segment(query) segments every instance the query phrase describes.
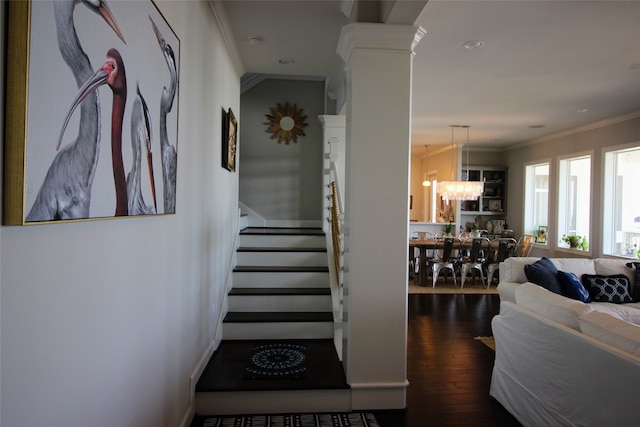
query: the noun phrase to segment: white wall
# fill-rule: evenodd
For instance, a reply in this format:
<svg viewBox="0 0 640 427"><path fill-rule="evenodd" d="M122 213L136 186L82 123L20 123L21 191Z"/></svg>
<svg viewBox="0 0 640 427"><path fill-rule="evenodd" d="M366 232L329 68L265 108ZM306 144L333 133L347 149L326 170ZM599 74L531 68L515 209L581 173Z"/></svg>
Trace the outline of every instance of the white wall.
<svg viewBox="0 0 640 427"><path fill-rule="evenodd" d="M156 1L181 41L177 202L176 215L60 224L0 228L1 398L1 426L6 427L37 426L177 426L189 414L190 378L200 359L211 349L227 281L237 229L238 176L221 168L220 109L231 107L239 117L239 77L231 62L208 2L192 1ZM3 62L0 76L4 82L5 70ZM212 321L211 306L216 315Z"/></svg>
<svg viewBox="0 0 640 427"><path fill-rule="evenodd" d="M589 240L591 252L590 257L601 257L602 217L603 148L624 144L635 143L640 145L640 114L630 115L626 120L613 120L597 123L536 142L532 142L507 151L506 156L509 167L508 184L508 211L509 225L517 235L523 234L524 222L524 168L527 163L550 161L549 202L549 229L547 238L548 246L537 245L532 251L531 256L556 256L571 257L576 251L555 251L554 242L558 240L557 229L557 183L558 157L593 150L592 169L591 220L592 226Z"/></svg>
<svg viewBox="0 0 640 427"><path fill-rule="evenodd" d="M240 201L269 221L310 220L317 221L322 219L322 163L323 150L322 131L318 116L324 114L324 81L317 81L267 79L242 94L242 110L243 120L239 122L242 145L239 157L243 167L240 173ZM298 137L297 143L278 143L277 139L272 139L265 123L269 120L265 117L279 102L283 107L287 102L303 110L308 125L303 129L306 135Z"/></svg>
<svg viewBox="0 0 640 427"><path fill-rule="evenodd" d="M428 194L422 184L426 173L433 175L440 181L447 181L452 179L452 156L450 146L444 145L433 145L429 147L429 161L427 166L426 155L426 149L422 146L411 146L410 196L413 195L413 207L410 211L410 221L425 222L427 217L425 195ZM453 150L454 179L458 179L459 175L456 165L458 165L460 160L457 146ZM431 222L437 222L437 213L431 220ZM436 208L436 214L440 206L438 202ZM452 200L451 204L455 207L456 202ZM441 199L437 197L438 201Z"/></svg>

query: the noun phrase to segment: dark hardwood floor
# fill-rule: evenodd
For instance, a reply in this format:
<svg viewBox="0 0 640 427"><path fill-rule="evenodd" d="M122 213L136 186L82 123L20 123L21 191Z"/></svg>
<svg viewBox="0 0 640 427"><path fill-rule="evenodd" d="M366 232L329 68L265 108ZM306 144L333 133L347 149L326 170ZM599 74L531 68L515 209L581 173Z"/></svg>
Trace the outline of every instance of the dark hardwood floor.
<svg viewBox="0 0 640 427"><path fill-rule="evenodd" d="M373 411L381 427L455 426L490 427L513 427L522 425L498 403L489 396L489 388L495 353L473 337L492 335L490 324L492 317L499 312L499 295L408 295L408 370L407 407L405 411Z"/></svg>
<svg viewBox="0 0 640 427"><path fill-rule="evenodd" d="M489 396L489 388L495 353L473 337L492 335L490 321L499 311L499 295L467 294L450 295L436 294L410 294L408 298L408 344L407 359L409 384L406 395L407 406L405 410L387 411L372 411L381 427L439 427L454 426L477 427L511 427L522 426L503 407ZM227 343L218 350L216 359L212 360L198 384L198 390L231 389L255 389L256 381L246 381L241 378L251 346L244 342ZM326 376L327 363L309 365L309 380L312 384L315 376ZM190 427L201 427L205 417L201 415L194 419ZM305 388L298 379L296 386L291 388ZM307 352L313 352L311 346ZM331 358L324 356L325 361Z"/></svg>

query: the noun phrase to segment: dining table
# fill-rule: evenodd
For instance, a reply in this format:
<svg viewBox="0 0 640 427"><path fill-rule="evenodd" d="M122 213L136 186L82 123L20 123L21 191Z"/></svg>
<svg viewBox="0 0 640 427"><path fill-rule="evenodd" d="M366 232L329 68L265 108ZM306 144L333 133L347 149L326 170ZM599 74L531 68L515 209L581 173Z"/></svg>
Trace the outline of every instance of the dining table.
<svg viewBox="0 0 640 427"><path fill-rule="evenodd" d="M419 284L425 286L427 275L422 273L427 269L427 251L434 250L443 249L445 240L449 238L441 238L437 239L409 239L410 256L413 256L413 248L418 248L419 252ZM469 250L471 249L474 238L470 238L462 239L454 237L454 241L453 250ZM488 239L482 238L482 250L488 250L490 246L490 240Z"/></svg>

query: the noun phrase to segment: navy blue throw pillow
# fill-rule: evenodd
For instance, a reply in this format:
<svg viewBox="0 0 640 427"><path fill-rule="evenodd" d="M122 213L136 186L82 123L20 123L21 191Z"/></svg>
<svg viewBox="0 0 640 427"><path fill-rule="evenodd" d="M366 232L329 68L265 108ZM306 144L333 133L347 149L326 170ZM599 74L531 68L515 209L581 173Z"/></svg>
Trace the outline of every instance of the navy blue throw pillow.
<svg viewBox="0 0 640 427"><path fill-rule="evenodd" d="M630 286L629 279L623 274L613 275L609 276L582 274L582 283L588 290L593 301L601 302L622 303L626 303L633 302L630 292Z"/></svg>
<svg viewBox="0 0 640 427"><path fill-rule="evenodd" d="M581 282L579 278L575 274L571 272L558 271L558 279L562 290L562 294L567 297L573 299L586 303L593 302L588 291Z"/></svg>
<svg viewBox="0 0 640 427"><path fill-rule="evenodd" d="M640 302L640 262L630 262L625 265L630 268L634 268L634 282L632 288L632 297L635 302Z"/></svg>
<svg viewBox="0 0 640 427"><path fill-rule="evenodd" d="M558 270L549 258L543 257L541 259L532 264L526 265L524 267L524 271L527 278L530 282L537 284L554 293L562 295L562 290L557 276Z"/></svg>

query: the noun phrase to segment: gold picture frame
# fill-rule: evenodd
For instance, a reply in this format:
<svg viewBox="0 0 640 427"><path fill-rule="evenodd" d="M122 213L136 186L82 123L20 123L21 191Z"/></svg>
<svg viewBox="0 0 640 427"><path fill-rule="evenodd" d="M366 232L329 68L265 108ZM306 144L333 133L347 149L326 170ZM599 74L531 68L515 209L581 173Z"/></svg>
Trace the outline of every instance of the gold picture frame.
<svg viewBox="0 0 640 427"><path fill-rule="evenodd" d="M548 227L546 226L539 226L537 233L536 239L536 243L546 245L547 243Z"/></svg>
<svg viewBox="0 0 640 427"><path fill-rule="evenodd" d="M226 113L223 109L224 124L223 128L224 130L222 142L222 167L232 172L236 171L237 134L238 130L238 125L237 120L231 108L230 107Z"/></svg>
<svg viewBox="0 0 640 427"><path fill-rule="evenodd" d="M93 11L80 2L46 2L25 0L7 2L7 69L3 193L3 225L28 225L175 213L175 184L177 155L180 40L152 0L133 2L104 1ZM118 124L115 118L113 79L104 77L120 75L128 96L119 101L125 115ZM107 63L119 66L104 69ZM115 155L109 156L109 143Z"/></svg>

